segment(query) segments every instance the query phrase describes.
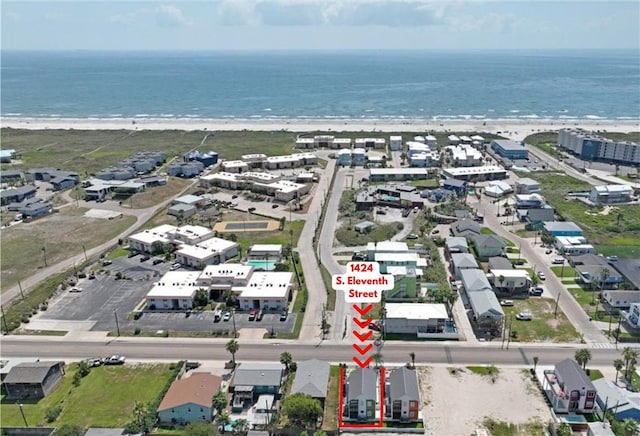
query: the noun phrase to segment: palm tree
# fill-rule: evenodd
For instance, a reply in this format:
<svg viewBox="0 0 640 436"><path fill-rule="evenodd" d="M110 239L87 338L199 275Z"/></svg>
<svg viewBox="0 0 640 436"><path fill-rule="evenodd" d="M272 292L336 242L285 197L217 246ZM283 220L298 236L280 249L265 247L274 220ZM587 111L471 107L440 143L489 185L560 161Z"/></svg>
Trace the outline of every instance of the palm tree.
<svg viewBox="0 0 640 436"><path fill-rule="evenodd" d="M415 360L416 356L415 352L410 352L409 354L412 364L412 368L416 369L415 368Z"/></svg>
<svg viewBox="0 0 640 436"><path fill-rule="evenodd" d="M382 362L383 362L383 357L381 353L380 352L376 352L372 356L376 366L376 368L378 368L380 367Z"/></svg>
<svg viewBox="0 0 640 436"><path fill-rule="evenodd" d="M285 367L287 372L289 371L291 363L293 362L292 355L288 352L282 352L280 356L280 363L281 363L286 366Z"/></svg>
<svg viewBox="0 0 640 436"><path fill-rule="evenodd" d="M615 359L613 363L613 367L614 366L616 370L616 374L615 378L616 384L618 380L618 375L620 371L624 368L625 365L623 360L621 359Z"/></svg>
<svg viewBox="0 0 640 436"><path fill-rule="evenodd" d="M222 430L223 435L225 432L225 428L231 421L229 414L225 413L221 413L217 416L216 420Z"/></svg>
<svg viewBox="0 0 640 436"><path fill-rule="evenodd" d="M623 350L623 356L625 363L625 371L624 375L626 380L630 382L629 375L629 368L637 363L638 356L638 352L630 347L625 347Z"/></svg>
<svg viewBox="0 0 640 436"><path fill-rule="evenodd" d="M584 348L576 351L574 358L582 367L584 371L586 369L586 365L588 362L592 357L591 353L589 349Z"/></svg>
<svg viewBox="0 0 640 436"><path fill-rule="evenodd" d="M505 279L504 275L500 275L498 278L499 283L500 281L500 286L503 287Z"/></svg>
<svg viewBox="0 0 640 436"><path fill-rule="evenodd" d="M225 345L225 349L229 352L231 353L233 366L235 368L236 363L235 360L235 355L239 348L239 344L236 339L232 339Z"/></svg>
<svg viewBox="0 0 640 436"><path fill-rule="evenodd" d="M622 421L622 434L625 436L637 436L640 432L640 425L636 420L629 418Z"/></svg>

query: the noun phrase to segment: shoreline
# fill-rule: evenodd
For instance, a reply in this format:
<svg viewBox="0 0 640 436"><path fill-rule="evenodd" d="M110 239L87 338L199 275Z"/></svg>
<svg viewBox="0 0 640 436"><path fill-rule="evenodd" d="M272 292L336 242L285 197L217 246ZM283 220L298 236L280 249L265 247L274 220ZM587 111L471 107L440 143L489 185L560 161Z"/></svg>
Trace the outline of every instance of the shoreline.
<svg viewBox="0 0 640 436"><path fill-rule="evenodd" d="M640 120L544 119L382 119L351 119L343 118L321 119L210 119L188 118L12 118L1 118L0 128L36 130L58 129L72 130L177 130L240 131L244 130L259 131L274 131L285 130L293 132L326 131L339 132L350 131L395 132L449 131L466 132L507 133L516 138L523 138L533 133L548 131L556 131L562 128L579 127L587 130L621 132L640 131Z"/></svg>

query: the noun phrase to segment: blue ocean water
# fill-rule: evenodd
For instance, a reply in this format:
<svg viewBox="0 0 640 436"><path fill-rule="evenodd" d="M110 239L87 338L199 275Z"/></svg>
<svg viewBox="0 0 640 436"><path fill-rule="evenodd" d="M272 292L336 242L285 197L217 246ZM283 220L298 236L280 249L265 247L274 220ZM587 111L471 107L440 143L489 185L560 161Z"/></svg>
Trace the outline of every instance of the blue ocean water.
<svg viewBox="0 0 640 436"><path fill-rule="evenodd" d="M636 119L640 118L640 54L636 51L612 51L448 52L426 51L289 52L241 53L207 52L3 52L1 56L1 114L7 118L235 118L248 119L273 118L428 119L448 118L457 119Z"/></svg>

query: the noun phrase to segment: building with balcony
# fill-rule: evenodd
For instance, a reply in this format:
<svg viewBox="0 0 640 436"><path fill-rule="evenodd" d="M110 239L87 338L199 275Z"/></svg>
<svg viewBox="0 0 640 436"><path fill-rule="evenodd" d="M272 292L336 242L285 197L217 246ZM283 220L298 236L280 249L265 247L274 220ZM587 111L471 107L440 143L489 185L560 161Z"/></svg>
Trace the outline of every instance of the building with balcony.
<svg viewBox="0 0 640 436"><path fill-rule="evenodd" d="M578 363L572 359L566 359L556 364L554 369L543 371L541 380L542 388L555 413L564 413L579 414L592 413L596 408L596 398L597 392L593 384Z"/></svg>

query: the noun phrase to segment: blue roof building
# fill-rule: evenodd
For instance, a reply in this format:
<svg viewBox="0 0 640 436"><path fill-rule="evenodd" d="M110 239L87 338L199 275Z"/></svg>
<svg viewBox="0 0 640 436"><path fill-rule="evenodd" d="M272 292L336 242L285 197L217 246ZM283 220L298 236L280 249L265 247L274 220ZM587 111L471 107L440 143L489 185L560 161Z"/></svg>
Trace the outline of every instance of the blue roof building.
<svg viewBox="0 0 640 436"><path fill-rule="evenodd" d="M496 139L491 142L491 147L499 156L511 159L528 159L528 150L525 148L524 143L516 141L510 140L502 140Z"/></svg>

